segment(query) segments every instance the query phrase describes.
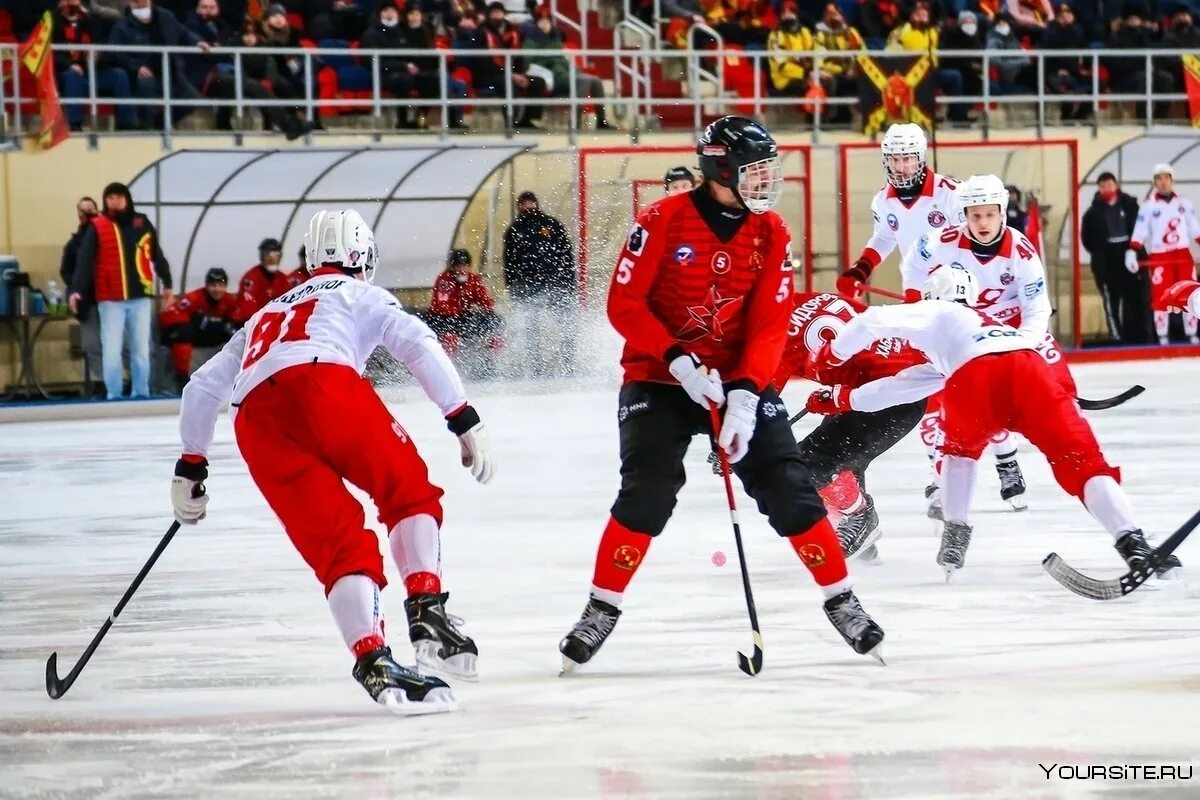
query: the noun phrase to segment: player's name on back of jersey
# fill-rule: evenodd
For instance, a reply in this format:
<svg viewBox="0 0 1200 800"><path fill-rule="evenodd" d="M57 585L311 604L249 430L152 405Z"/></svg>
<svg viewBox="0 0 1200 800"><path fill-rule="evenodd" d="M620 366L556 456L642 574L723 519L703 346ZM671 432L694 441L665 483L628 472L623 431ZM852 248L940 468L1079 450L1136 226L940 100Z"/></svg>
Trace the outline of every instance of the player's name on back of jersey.
<svg viewBox="0 0 1200 800"><path fill-rule="evenodd" d="M291 303L304 298L319 291L334 289L346 284L349 278L345 276L337 276L325 281L318 283L310 281L283 295L279 299L280 302Z"/></svg>

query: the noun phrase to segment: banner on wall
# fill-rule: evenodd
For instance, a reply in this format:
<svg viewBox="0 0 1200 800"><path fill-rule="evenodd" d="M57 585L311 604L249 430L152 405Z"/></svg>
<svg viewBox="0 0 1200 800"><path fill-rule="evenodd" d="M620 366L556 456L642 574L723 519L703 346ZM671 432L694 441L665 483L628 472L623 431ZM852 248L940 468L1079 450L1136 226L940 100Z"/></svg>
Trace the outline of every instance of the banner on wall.
<svg viewBox="0 0 1200 800"><path fill-rule="evenodd" d="M889 55L883 56L859 56L855 59L859 67L858 90L863 116L863 134L875 135L895 123L916 123L927 131L934 127L935 101L935 89L932 77L933 67L929 54L901 56Z"/></svg>
<svg viewBox="0 0 1200 800"><path fill-rule="evenodd" d="M38 135L38 147L43 150L49 150L69 137L69 127L59 100L50 46L52 38L53 21L51 12L47 11L19 49L19 57L23 66L34 76L39 106L41 125Z"/></svg>

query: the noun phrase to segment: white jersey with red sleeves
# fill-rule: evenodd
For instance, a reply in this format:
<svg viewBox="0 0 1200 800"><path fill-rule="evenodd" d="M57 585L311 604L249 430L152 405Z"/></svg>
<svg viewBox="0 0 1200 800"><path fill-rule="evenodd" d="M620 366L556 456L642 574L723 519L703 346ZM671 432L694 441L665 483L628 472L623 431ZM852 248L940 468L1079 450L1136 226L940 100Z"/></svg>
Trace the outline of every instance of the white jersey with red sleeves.
<svg viewBox="0 0 1200 800"><path fill-rule="evenodd" d="M962 267L975 277L980 291L979 297L972 305L992 318L1020 329L1037 342L1048 330L1052 309L1047 291L1044 267L1034 247L1022 233L1009 226L1004 227L999 248L994 256L980 257L973 250L964 226L946 229L939 236L920 237L903 259L901 269L904 291L920 291L930 273L937 267Z"/></svg>
<svg viewBox="0 0 1200 800"><path fill-rule="evenodd" d="M1191 240L1200 241L1200 224L1192 201L1173 192L1168 199L1155 192L1151 192L1150 196L1141 203L1129 246L1135 249L1140 246L1151 256L1189 248Z"/></svg>
<svg viewBox="0 0 1200 800"><path fill-rule="evenodd" d="M874 267L886 259L891 252L898 248L902 259L919 237L933 231L935 237L943 228L957 226L965 221L957 199L956 191L958 181L927 169L921 192L911 201L902 200L894 187L889 184L882 188L872 199L873 233L860 256L865 259Z"/></svg>
<svg viewBox="0 0 1200 800"><path fill-rule="evenodd" d="M236 407L254 388L282 370L305 363L341 364L362 372L371 353L381 345L411 371L429 397L446 416L466 403L463 383L431 330L419 319L407 313L389 292L333 270L323 271L274 300L258 311L218 354L196 372L185 388L181 409L181 431L185 454L205 455L212 438L217 412L226 401Z"/></svg>
<svg viewBox="0 0 1200 800"><path fill-rule="evenodd" d="M837 359L846 360L871 347L875 341L892 337L903 338L925 354L934 368L947 378L969 361L983 355L1021 350L1034 350L1041 337L1029 337L979 311L958 303L938 300L914 303L872 307L849 322L832 344L832 353Z"/></svg>

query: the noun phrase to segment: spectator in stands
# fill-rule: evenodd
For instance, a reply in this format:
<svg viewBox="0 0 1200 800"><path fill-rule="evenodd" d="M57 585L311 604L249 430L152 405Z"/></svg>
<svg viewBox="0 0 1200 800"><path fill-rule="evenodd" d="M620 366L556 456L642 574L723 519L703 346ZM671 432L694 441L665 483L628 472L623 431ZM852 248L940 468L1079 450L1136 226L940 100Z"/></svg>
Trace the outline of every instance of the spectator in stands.
<svg viewBox="0 0 1200 800"><path fill-rule="evenodd" d="M1077 56L1046 58L1045 70L1047 91L1060 96L1072 96L1090 91L1090 63ZM1047 50L1087 50L1090 44L1082 26L1076 20L1073 7L1065 1L1058 5L1054 19L1045 28L1039 46ZM1091 114L1092 104L1076 100L1072 102L1063 102L1060 106L1061 119L1065 121L1087 119Z"/></svg>
<svg viewBox="0 0 1200 800"><path fill-rule="evenodd" d="M280 270L282 246L279 240L269 237L262 240L258 247L259 261L244 274L239 285L238 305L234 315L234 321L241 325L268 303L288 291L291 287L289 276Z"/></svg>
<svg viewBox="0 0 1200 800"><path fill-rule="evenodd" d="M398 110L397 128L421 128L418 117L408 118L409 100L415 95L423 99L435 99L441 97L441 79L437 57L405 54L401 57L382 57L379 62L382 87L405 102ZM408 5L405 24L401 24L400 13L395 0L383 0L379 7L378 14L362 37L363 49L397 50L435 50L436 44L433 30L426 25L420 5ZM462 100L468 94L465 83L450 76L447 71L447 88L449 97ZM462 106L449 108L448 126L455 129L465 128Z"/></svg>
<svg viewBox="0 0 1200 800"><path fill-rule="evenodd" d="M769 0L725 0L711 5L706 16L709 25L715 28L721 36L725 43L739 46L760 48L765 46L770 33L778 27L778 21L773 7Z"/></svg>
<svg viewBox="0 0 1200 800"><path fill-rule="evenodd" d="M186 29L199 39L214 48L230 43L234 32L220 15L218 0L198 0L194 8L184 16ZM231 56L208 53L185 56L188 81L203 92L207 88L211 72L219 65L232 65Z"/></svg>
<svg viewBox="0 0 1200 800"><path fill-rule="evenodd" d="M210 356L231 339L239 326L233 321L238 304L237 296L227 291L228 275L223 268L211 268L206 273L204 286L186 293L175 303L161 312L159 322L162 342L170 348L172 365L177 386L181 390L188 381L193 370L203 364L207 357L193 366L193 348L208 348Z"/></svg>
<svg viewBox="0 0 1200 800"><path fill-rule="evenodd" d="M108 399L120 399L123 395L122 348L127 343L130 355L131 393L134 398L149 398L149 353L152 301L156 276L163 286L163 305L168 306L173 302L172 281L169 264L160 247L155 229L147 217L136 212L131 194L124 184L110 183L102 193L103 213L92 218L80 242L76 265L68 295L69 308L78 315L82 304L94 299L98 306L101 338L102 371Z"/></svg>
<svg viewBox="0 0 1200 800"><path fill-rule="evenodd" d="M1145 7L1136 1L1126 2L1122 12L1122 18L1108 41L1107 46L1114 50L1144 50L1154 48L1153 27L1145 22ZM1111 55L1106 61L1112 87L1118 93L1145 94L1147 85L1146 63L1143 56L1124 57ZM1175 92L1174 75L1151 62L1151 85L1153 94L1167 94ZM1158 102L1153 105L1152 113L1154 118L1165 118L1169 108L1169 102ZM1146 103L1137 101L1133 106L1139 119L1144 118Z"/></svg>
<svg viewBox="0 0 1200 800"><path fill-rule="evenodd" d="M103 40L98 23L79 0L59 0L53 21L52 42L56 45L92 44ZM88 97L88 53L56 48L53 55L60 96L65 100L83 99ZM128 101L132 96L128 74L106 57L97 56L94 69L97 95ZM117 130L131 130L137 127L133 105L119 104L114 109ZM87 105L64 103L64 111L72 131L81 130L85 113L89 110Z"/></svg>
<svg viewBox="0 0 1200 800"><path fill-rule="evenodd" d="M667 20L667 26L664 36L665 42L670 46L680 49L686 49L688 45L687 39L690 28L695 24L704 24L708 23L700 0L662 0L661 6L662 14ZM711 37L704 37L703 42L712 42ZM703 46L702 40L697 40L697 47Z"/></svg>
<svg viewBox="0 0 1200 800"><path fill-rule="evenodd" d="M1005 9L1012 25L1020 37L1027 37L1034 46L1039 42L1042 33L1046 27L1055 17L1054 11L1050 0L1006 0Z"/></svg>
<svg viewBox="0 0 1200 800"><path fill-rule="evenodd" d="M998 77L991 85L991 93L996 95L1011 94L1021 94L1033 92L1036 84L1036 67L1029 56L1021 55L995 57L989 60ZM987 50L1007 50L1018 51L1022 49L1011 19L1005 12L997 17L996 23L988 34L986 44Z"/></svg>
<svg viewBox="0 0 1200 800"><path fill-rule="evenodd" d="M523 58L510 57L511 71L507 70L504 56L463 57L457 60L470 71L475 92L480 97L501 98L506 96L506 82L511 80L514 97L523 99L546 96L546 83L540 78L528 75ZM519 34L507 21L506 10L501 2L493 2L488 5L486 23L478 26L474 18L464 16L455 32L454 49L494 49L517 50L521 46ZM521 129L534 129L533 119L541 114L541 108L520 104L517 108L517 117L510 126ZM506 123L509 122L509 108L504 109Z"/></svg>
<svg viewBox="0 0 1200 800"><path fill-rule="evenodd" d="M95 200L86 196L78 201L76 206L78 226L64 247L61 258L59 274L68 290L73 284L80 246L86 232L91 226L91 220L99 214ZM90 376L99 378L102 374L101 350L98 315L90 312L95 303L93 297L81 297L76 308L76 316L80 324L81 343Z"/></svg>
<svg viewBox="0 0 1200 800"><path fill-rule="evenodd" d="M1200 30L1194 25L1192 10L1185 4L1181 3L1175 6L1162 38L1162 47L1165 48L1200 51ZM1181 59L1177 56L1169 56L1158 60L1160 69L1171 74L1177 86L1185 86Z"/></svg>
<svg viewBox="0 0 1200 800"><path fill-rule="evenodd" d="M128 74L136 96L145 99L154 99L163 97L163 58L150 48L161 46L194 46L206 54L212 47L185 28L179 20L167 10L155 8L153 0L130 0L130 4L123 17L114 25L109 38L111 44L145 47L145 52L125 51L114 53L113 58ZM186 78L186 65L177 54L168 58L171 98L176 99L199 99L199 90ZM157 105L137 107L144 128L156 128ZM172 111L172 118L177 120L186 114L186 110Z"/></svg>
<svg viewBox="0 0 1200 800"><path fill-rule="evenodd" d="M1125 267L1124 259L1139 210L1137 199L1121 190L1115 176L1110 171L1099 175L1097 191L1090 206L1083 216L1080 230L1083 247L1089 252L1092 271L1103 301L1110 337L1125 344L1144 344L1150 342L1151 324L1147 270L1139 270L1131 275Z"/></svg>
<svg viewBox="0 0 1200 800"><path fill-rule="evenodd" d="M965 10L959 13L955 24L946 26L940 39L941 50L982 50L985 42L984 34L980 29L977 15L973 11ZM962 93L967 96L981 96L983 88L983 62L981 58L959 57L948 56L941 59L941 69L955 72L961 77ZM972 104L960 103L950 105L948 116L951 121L966 122L969 118Z"/></svg>
<svg viewBox="0 0 1200 800"><path fill-rule="evenodd" d="M1007 208L1007 219L1006 224L1010 227L1023 233L1027 230L1028 220L1028 211L1022 207L1023 199L1022 193L1017 186L1009 184L1005 187L1009 194L1009 202Z"/></svg>
<svg viewBox="0 0 1200 800"><path fill-rule="evenodd" d="M664 176L664 190L666 195L670 196L692 191L696 185L696 179L691 170L684 166L678 166L668 169Z"/></svg>
<svg viewBox="0 0 1200 800"><path fill-rule="evenodd" d="M778 96L805 96L809 87L809 74L814 65L812 56L805 57L798 54L814 51L814 43L811 31L801 25L795 4L789 2L782 5L778 29L772 32L767 40L768 62L770 77L769 93Z"/></svg>
<svg viewBox="0 0 1200 800"><path fill-rule="evenodd" d="M931 23L931 12L927 3L919 1L913 5L907 22L892 31L888 38L887 49L929 54L935 67L934 78L936 88L944 94L951 96L962 96L964 81L962 74L957 69L943 68L940 64L936 52L939 46L939 29ZM950 105L948 112L950 120L956 122L966 122L970 106L961 102Z"/></svg>
<svg viewBox="0 0 1200 800"><path fill-rule="evenodd" d="M848 25L838 5L831 2L826 4L821 21L817 23L813 39L815 49L828 52L865 49L866 45L861 35L855 28ZM850 57L824 56L819 63L819 81L829 97L856 97L858 92L857 82L858 70L855 60ZM837 124L848 123L850 119L850 106L840 105L830 107L826 114L828 121Z"/></svg>
<svg viewBox="0 0 1200 800"><path fill-rule="evenodd" d="M545 69L551 77L547 87L551 96L566 97L571 94L571 68L567 58L559 52L564 48L564 36L554 23L546 6L539 7L534 23L527 25L523 33L523 49L530 52L527 59L530 66ZM596 76L586 72L577 66L574 71L574 93L576 98L588 98L594 100L597 129L610 129L604 104L605 95L602 81ZM581 105L576 111L576 127L580 127ZM555 51L539 55L538 51Z"/></svg>
<svg viewBox="0 0 1200 800"><path fill-rule="evenodd" d="M365 11L369 12L372 4L363 2L363 8L354 0L319 0L310 3L310 8L307 16L307 31L310 38L319 42L325 39L340 39L348 42L359 40L364 30L367 20Z"/></svg>
<svg viewBox="0 0 1200 800"><path fill-rule="evenodd" d="M275 54L270 56L275 62L275 76L271 86L276 97L288 99L304 97L304 59L296 55ZM299 48L302 46L300 33L292 28L287 18L287 9L281 4L275 3L269 6L263 19L261 45L274 48Z"/></svg>
<svg viewBox="0 0 1200 800"><path fill-rule="evenodd" d="M525 358L534 376L560 375L571 359L572 322L569 316L576 303L577 277L572 244L562 223L541 210L536 195L528 190L518 197L518 215L504 234L504 280L510 296L524 322Z"/></svg>
<svg viewBox="0 0 1200 800"><path fill-rule="evenodd" d="M861 23L868 47L872 49L882 49L888 36L899 24L901 17L901 10L898 0L865 0L861 7Z"/></svg>
<svg viewBox="0 0 1200 800"><path fill-rule="evenodd" d="M504 343L499 334L501 322L495 311L495 303L486 285L480 277L471 271L471 255L466 249L455 249L449 253L446 268L435 281L426 321L435 332L447 353L454 356L465 343L487 340L488 349L495 351Z"/></svg>

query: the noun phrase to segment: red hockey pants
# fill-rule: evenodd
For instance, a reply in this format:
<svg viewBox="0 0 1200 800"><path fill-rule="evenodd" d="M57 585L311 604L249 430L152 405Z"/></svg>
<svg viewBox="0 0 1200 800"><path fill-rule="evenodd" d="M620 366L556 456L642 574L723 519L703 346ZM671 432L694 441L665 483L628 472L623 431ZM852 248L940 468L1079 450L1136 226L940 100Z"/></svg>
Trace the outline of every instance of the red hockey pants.
<svg viewBox="0 0 1200 800"><path fill-rule="evenodd" d="M389 530L404 518L427 513L442 522L441 489L430 483L426 466L406 431L395 421L368 381L347 365L305 364L284 369L252 390L239 407L234 422L237 443L252 477L298 551L325 587L326 594L339 578L352 574L365 574L382 587L386 585L377 536L365 527L364 508L343 485L346 480L368 493L378 508L378 518Z"/></svg>

